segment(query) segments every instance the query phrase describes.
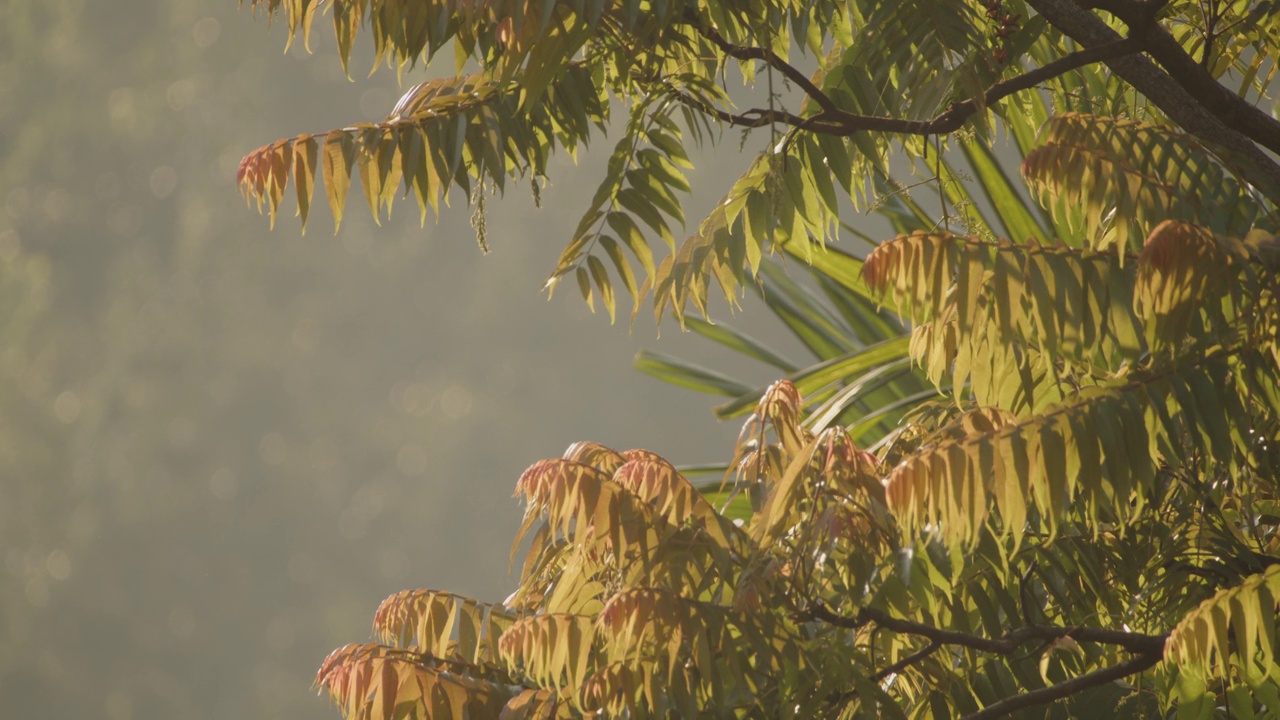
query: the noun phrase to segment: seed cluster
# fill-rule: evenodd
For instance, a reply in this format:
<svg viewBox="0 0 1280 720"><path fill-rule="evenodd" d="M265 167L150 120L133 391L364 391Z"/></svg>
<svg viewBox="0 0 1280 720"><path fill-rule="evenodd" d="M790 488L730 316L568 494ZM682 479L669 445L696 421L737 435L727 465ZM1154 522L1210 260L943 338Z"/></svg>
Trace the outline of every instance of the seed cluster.
<svg viewBox="0 0 1280 720"><path fill-rule="evenodd" d="M998 65L1006 65L1010 57L1010 39L1017 30L1020 17L1006 11L1003 0L983 0L982 4L986 11L985 16L988 22L992 39L992 57Z"/></svg>

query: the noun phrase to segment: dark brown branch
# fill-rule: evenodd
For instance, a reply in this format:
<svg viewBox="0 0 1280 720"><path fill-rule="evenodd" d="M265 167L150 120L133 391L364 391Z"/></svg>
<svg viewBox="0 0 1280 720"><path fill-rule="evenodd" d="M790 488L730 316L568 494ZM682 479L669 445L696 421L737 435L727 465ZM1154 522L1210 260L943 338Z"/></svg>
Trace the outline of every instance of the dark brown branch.
<svg viewBox="0 0 1280 720"><path fill-rule="evenodd" d="M680 90L668 81L663 81L671 95L681 102L731 125L749 128L756 128L775 123L796 126L804 125L804 119L789 112L769 109L751 109L742 113L734 114L713 106Z"/></svg>
<svg viewBox="0 0 1280 720"><path fill-rule="evenodd" d="M1016 77L995 84L984 93L983 104L989 106L1014 93L1031 88L1047 80L1086 65L1134 53L1140 49L1137 42L1129 39L1118 39L1112 43L1075 52ZM971 99L953 104L947 111L928 121L910 121L862 116L837 110L834 119L840 129L832 134L849 135L866 129L928 136L953 132L961 127L979 108L978 103ZM807 120L808 129L817 129L817 124L825 120L830 113L822 113Z"/></svg>
<svg viewBox="0 0 1280 720"><path fill-rule="evenodd" d="M1200 66L1207 71L1210 66L1214 49L1214 45L1217 38L1217 23L1220 17L1218 3L1211 3L1206 15L1203 4L1201 6L1205 29L1203 46L1201 50Z"/></svg>
<svg viewBox="0 0 1280 720"><path fill-rule="evenodd" d="M901 672L912 665L928 657L941 648L942 644L932 641L924 647L902 658L898 661L872 675L869 679L875 683L879 683L893 675ZM860 696L856 689L837 694L833 693L829 698L829 702L836 707L840 707Z"/></svg>
<svg viewBox="0 0 1280 720"><path fill-rule="evenodd" d="M996 639L938 628L920 623L892 617L881 611L869 608L860 609L856 617L847 617L835 614L823 604L814 604L805 612L809 618L826 622L836 626L857 629L873 623L879 628L929 638L928 645L876 674L873 679L877 682L927 657L944 645L953 645L1001 655L1011 654L1030 641L1051 641L1066 637L1079 641L1119 646L1137 655L1129 660L1051 686L1003 699L969 716L964 720L987 720L1009 714L1021 709L1048 703L1148 669L1161 661L1167 635L1157 636L1099 628L1028 625L1013 630ZM848 701L850 694L840 696L839 701Z"/></svg>
<svg viewBox="0 0 1280 720"><path fill-rule="evenodd" d="M833 112L838 110L834 101L812 82L806 74L788 63L772 51L764 48L739 46L729 43L715 28L704 25L691 10L686 13L685 18L700 34L728 56L741 60L760 60L777 70L797 85L810 97L815 101L824 112Z"/></svg>
<svg viewBox="0 0 1280 720"><path fill-rule="evenodd" d="M1022 709L1049 703L1081 692L1090 688L1106 684L1143 671L1159 663L1163 655L1158 652L1141 654L1115 665L1082 675L1054 685L1006 698L984 708L979 712L966 716L962 720L987 720L1008 715Z"/></svg>
<svg viewBox="0 0 1280 720"><path fill-rule="evenodd" d="M1227 151L1245 161L1237 170L1249 182L1276 204L1280 204L1280 166L1248 138L1230 127L1201 104L1200 100L1185 89L1167 73L1143 56L1125 56L1106 60L1111 70L1150 100L1183 129L1211 146ZM1070 0L1027 0L1028 4L1057 29L1081 45L1089 48L1113 42L1120 37L1100 19Z"/></svg>
<svg viewBox="0 0 1280 720"><path fill-rule="evenodd" d="M878 683L895 674L899 673L908 667L928 657L942 647L940 643L932 641L927 645L921 649L902 658L898 661L879 671L872 676L872 681Z"/></svg>
<svg viewBox="0 0 1280 720"><path fill-rule="evenodd" d="M1051 641L1066 637L1079 641L1118 646L1139 654L1162 654L1167 635L1158 636L1100 628L1033 625L1021 626L995 639L972 634L944 629L891 616L884 612L870 608L863 608L852 618L835 614L824 605L817 604L807 609L810 617L839 627L860 628L870 623L889 630L924 637L935 643L959 646L990 653L1005 655L1013 653L1021 646L1032 641Z"/></svg>
<svg viewBox="0 0 1280 720"><path fill-rule="evenodd" d="M848 136L861 132L874 131L925 136L944 134L958 130L980 107L973 99L957 102L931 120L908 120L897 118L859 115L832 107L805 118L781 110L753 109L737 115L712 107L672 88L678 98L726 122L747 127L759 127L770 122L779 122L807 131L836 136ZM1140 51L1140 44L1135 40L1118 38L1112 42L1072 53L1021 75L995 84L985 92L982 105L987 107L1014 93L1032 88L1047 80L1086 65L1128 55Z"/></svg>
<svg viewBox="0 0 1280 720"><path fill-rule="evenodd" d="M1162 3L1154 4L1146 0L1094 0L1090 5L1108 12L1123 21L1129 27L1131 36L1141 38L1146 52L1185 90L1202 106L1228 126L1276 153L1280 153L1280 123L1260 109L1219 83L1206 68L1197 63L1166 30L1156 22L1155 12Z"/></svg>

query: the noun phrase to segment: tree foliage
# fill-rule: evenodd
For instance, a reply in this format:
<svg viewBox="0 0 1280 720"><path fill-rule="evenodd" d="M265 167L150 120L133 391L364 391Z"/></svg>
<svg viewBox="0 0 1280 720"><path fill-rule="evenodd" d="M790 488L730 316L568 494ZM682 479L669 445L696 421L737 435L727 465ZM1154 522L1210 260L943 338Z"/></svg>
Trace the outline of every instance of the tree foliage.
<svg viewBox="0 0 1280 720"><path fill-rule="evenodd" d="M1102 706L1132 716L1274 716L1280 709L1275 622L1280 593L1280 356L1277 284L1280 124L1257 109L1275 74L1280 22L1270 3L1026 0L813 3L659 2L333 2L328 3L345 62L360 28L374 36L376 59L403 71L451 45L459 71L474 60L479 72L414 86L385 121L279 141L245 157L239 182L274 218L292 181L304 223L318 174L338 221L354 173L376 218L402 193L415 196L424 216L455 188L477 203L515 177L543 178L551 151L578 152L621 111L626 117L603 180L547 284L573 274L585 300L615 314L615 285L700 334L788 374L765 390L653 353L638 358L641 370L732 399L718 414L749 417L719 488L697 486L660 456L584 443L529 468L516 485L527 511L512 552L523 557L517 591L500 606L429 590L395 594L375 616L380 643L336 650L316 678L350 718L656 716L1000 716L1050 704L1059 716ZM718 141L722 127L768 128L768 141L708 215L681 241L691 142ZM715 286L732 306L745 288L758 292L819 362L804 368L738 330L705 320ZM254 0L305 40L322 5L308 0ZM846 220L852 208L889 218L897 237L872 239ZM984 143L1004 133L1023 156L1019 185ZM731 71L766 94L755 108L725 88ZM865 258L827 245L845 234L875 246ZM786 272L779 256L809 267L812 288ZM897 157L924 178L913 198ZM802 98L788 108L784 84Z"/></svg>

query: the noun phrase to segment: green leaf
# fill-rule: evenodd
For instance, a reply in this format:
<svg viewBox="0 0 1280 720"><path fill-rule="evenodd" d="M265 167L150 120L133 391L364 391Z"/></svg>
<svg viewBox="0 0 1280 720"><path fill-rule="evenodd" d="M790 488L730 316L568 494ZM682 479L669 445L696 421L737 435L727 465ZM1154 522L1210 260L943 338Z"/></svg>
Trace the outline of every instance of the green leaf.
<svg viewBox="0 0 1280 720"><path fill-rule="evenodd" d="M840 322L815 295L789 278L784 271L773 263L762 263L761 268L761 279L757 281L748 279L748 285L754 287L763 297L766 304L803 343L820 359L825 359L853 350L854 346Z"/></svg>
<svg viewBox="0 0 1280 720"><path fill-rule="evenodd" d="M634 303L638 306L640 298L639 290L631 267L616 240L608 236L600 236L599 242L605 250Z"/></svg>
<svg viewBox="0 0 1280 720"><path fill-rule="evenodd" d="M298 213L304 233L309 212L316 170L316 166L319 149L318 141L310 135L302 135L295 140L293 146L293 170L297 199Z"/></svg>
<svg viewBox="0 0 1280 720"><path fill-rule="evenodd" d="M594 295L591 286L591 280L585 267L579 266L574 273L582 296L591 311L594 312Z"/></svg>
<svg viewBox="0 0 1280 720"><path fill-rule="evenodd" d="M606 215L606 222L609 226L627 246L637 258L648 277L652 278L655 273L655 267L652 252L641 230L628 214L619 212L611 212Z"/></svg>
<svg viewBox="0 0 1280 720"><path fill-rule="evenodd" d="M827 401L814 410L808 422L813 429L820 430L829 426L854 403L867 394L893 380L910 369L911 360L908 356L887 362L872 369L851 381Z"/></svg>
<svg viewBox="0 0 1280 720"><path fill-rule="evenodd" d="M798 368L794 363L778 354L754 338L724 323L711 323L695 317L687 317L685 321L686 327L704 337L736 351L789 373L793 372Z"/></svg>
<svg viewBox="0 0 1280 720"><path fill-rule="evenodd" d="M862 277L863 260L835 247L830 246L806 256L802 256L796 246L789 243L783 248L789 256L808 261L814 271L828 277L843 287L868 300L879 303L879 299L867 286Z"/></svg>
<svg viewBox="0 0 1280 720"><path fill-rule="evenodd" d="M1024 243L1031 239L1043 242L1050 240L1050 236L1032 210L1033 206L1013 184L987 144L981 141L961 142L961 148L978 181L976 185L996 213L1007 237L1015 242Z"/></svg>
<svg viewBox="0 0 1280 720"><path fill-rule="evenodd" d="M750 392L750 387L721 373L681 360L665 355L645 350L640 350L632 363L635 369L670 383L704 393L737 396Z"/></svg>
<svg viewBox="0 0 1280 720"><path fill-rule="evenodd" d="M598 257L591 255L586 259L591 276L600 292L602 301L609 315L611 324L615 319L616 311L616 301L606 268L603 263Z"/></svg>
<svg viewBox="0 0 1280 720"><path fill-rule="evenodd" d="M910 339L904 336L884 341L864 349L855 350L815 365L788 376L802 396L812 396L819 390L833 383L851 380L872 369L907 357ZM742 394L732 402L715 408L716 415L723 419L738 417L752 411L768 388L762 387Z"/></svg>

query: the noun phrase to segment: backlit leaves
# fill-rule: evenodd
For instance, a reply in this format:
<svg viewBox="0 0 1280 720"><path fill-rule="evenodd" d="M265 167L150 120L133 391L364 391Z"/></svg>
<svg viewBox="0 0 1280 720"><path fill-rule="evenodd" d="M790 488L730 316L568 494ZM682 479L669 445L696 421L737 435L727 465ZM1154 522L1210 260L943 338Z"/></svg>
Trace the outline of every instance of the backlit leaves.
<svg viewBox="0 0 1280 720"><path fill-rule="evenodd" d="M918 24L919 10L899 5L853 9L840 2L797 4L778 12L735 6L689 6L680 2L487 2L371 3L366 0L335 0L328 2L344 64L361 29L373 35L376 60L403 70L452 43L460 69L466 59L477 59L484 70L469 77L427 82L412 89L385 121L333 130L318 144L327 200L339 223L353 173L357 175L374 218L389 212L396 192L415 196L424 216L456 185L469 198L472 184L502 190L506 176L543 173L546 155L557 145L573 151L606 116L610 91L629 100L632 118L602 184L551 275L548 286L571 274L590 307L598 300L613 318L620 284L635 303L652 290L658 316L670 310L682 319L689 304L705 313L711 284L717 284L732 304L745 278L757 274L762 257L789 244L812 260L813 244L832 240L844 197L859 204L869 199L867 172L884 169L888 143L867 135L844 139L792 132L779 144L775 139L693 236L675 249L685 221L680 194L688 191L686 140L715 139L714 112L729 112L733 105L719 80L727 63L736 63L750 79L762 69L760 61L727 58L708 33L740 46L765 46L785 61L796 49L822 57L815 79L853 112L883 114L886 109L841 85L840 65L863 65L856 52L877 54L871 42L856 43L856 25L873 22L887 31L870 35L927 61L904 66L927 69L928 77L885 75L911 91L889 95L912 98L916 115L932 114L953 92L954 77L965 75L965 95L975 91L982 39L980 18L963 4ZM238 177L243 191L274 216L291 177L298 192L299 215L308 218L312 197L309 159L287 166L293 143L308 151L319 141L302 137L264 147L245 157ZM319 3L309 0L253 0L252 7L283 18L291 36L310 33ZM675 251L662 262L655 259L649 242L657 236ZM755 29L762 22L772 29L764 35ZM820 110L810 100L804 112ZM827 36L838 44L828 52Z"/></svg>
<svg viewBox="0 0 1280 720"><path fill-rule="evenodd" d="M470 663L496 663L496 641L517 620L518 615L504 608L483 603L456 594L424 590L407 590L395 594L384 600L375 614L374 631L381 643L404 647L413 647L439 657L457 657Z"/></svg>
<svg viewBox="0 0 1280 720"><path fill-rule="evenodd" d="M376 220L389 213L397 193L414 196L425 219L428 208L436 213L453 186L470 198L472 182L502 190L508 176L544 175L547 156L554 144L573 151L606 116L606 107L587 69L572 64L554 79L540 102L521 108L516 87L481 74L425 82L409 90L386 120L329 131L322 140L308 135L262 147L242 159L237 181L248 198L264 205L274 219L290 179L294 180L299 212L304 224L312 201L316 153L321 155L320 172L335 222L340 224L353 175L357 175L367 203Z"/></svg>
<svg viewBox="0 0 1280 720"><path fill-rule="evenodd" d="M660 264L653 281L655 312L659 320L668 310L681 320L690 304L706 317L712 288L717 284L727 302L736 306L738 289L760 270L762 258L785 248L806 259L823 251L821 245L835 237L841 207L832 187L830 171L824 160L828 145L848 161L848 151L841 142L820 144L812 138L800 136L788 144L788 154L761 153L694 233Z"/></svg>
<svg viewBox="0 0 1280 720"><path fill-rule="evenodd" d="M1243 235L1258 218L1260 205L1247 188L1194 138L1159 125L1069 112L1053 118L1042 128L1037 146L1023 161L1023 173L1036 196L1054 215L1066 237L1082 237L1089 247L1098 250L1116 249L1122 253L1139 251L1145 238L1162 219L1178 219L1203 225L1223 234Z"/></svg>
<svg viewBox="0 0 1280 720"><path fill-rule="evenodd" d="M607 19L616 21L627 16L604 3L517 2L513 0L441 0L430 2L351 0L249 0L255 11L262 9L272 16L283 15L291 43L298 32L308 39L318 10L323 4L331 15L342 64L347 67L358 33L367 26L375 47L375 68L382 63L400 69L429 59L453 42L459 68L470 57L480 57L503 68L504 78L523 66L529 76L554 74L555 69L577 54L589 36L589 31Z"/></svg>
<svg viewBox="0 0 1280 720"><path fill-rule="evenodd" d="M876 29L866 40L853 46L843 69L852 94L865 87L876 88L875 107L860 108L867 113L919 119L930 118L938 113L946 101L956 96L969 97L980 95L992 75L986 55L983 20L978 6L970 3L934 3L921 0L893 3L859 2L860 9L867 14L866 25ZM851 76L863 73L867 76L854 81Z"/></svg>
<svg viewBox="0 0 1280 720"><path fill-rule="evenodd" d="M1140 258L1135 293L1135 308L1148 323L1148 335L1153 346L1176 349L1190 338L1214 336L1230 341L1235 335L1259 333L1275 339L1278 326L1274 272L1280 248L1274 236L1262 231L1255 231L1242 240L1215 234L1206 228L1175 221L1165 221L1155 228L1145 242Z"/></svg>
<svg viewBox="0 0 1280 720"><path fill-rule="evenodd" d="M325 660L316 678L316 686L327 689L332 700L349 720L386 720L409 717L496 717L513 694L505 684L476 678L426 654L372 644L349 645L334 651Z"/></svg>
<svg viewBox="0 0 1280 720"><path fill-rule="evenodd" d="M383 642L403 646L365 645L342 648L326 661L319 678L348 717L388 719L403 717L493 717L502 706L506 717L567 716L598 711L642 717L713 714L726 705L753 708L762 693L782 693L793 706L814 709L829 701L833 681L817 679L801 648L809 634L793 618L795 610L779 592L790 575L776 560L781 548L810 547L808 565L821 555L860 553L858 548L884 549L883 536L891 522L884 513L875 457L857 450L847 436L833 429L816 437L800 426L802 400L793 386L784 381L771 388L755 412L749 436L770 443L741 449L743 469L733 483L746 493L762 487L769 500L744 529L724 517L665 459L640 449L619 453L594 443L576 443L560 459L537 462L519 480L516 491L528 504L526 528L540 524L529 553L532 561L506 606L487 605L458 595L427 590L400 592L383 601L375 617L375 631ZM806 519L801 507L811 507L822 516L815 532L801 531ZM794 685L780 683L787 677L811 677ZM758 546L753 538L772 538L770 545Z"/></svg>
<svg viewBox="0 0 1280 720"><path fill-rule="evenodd" d="M1280 565L1273 565L1263 573L1251 576L1238 586L1222 590L1185 616L1172 631L1165 649L1166 659L1179 665L1186 672L1218 677L1226 676L1231 668L1236 668L1251 685L1258 685L1269 673L1275 673L1276 633L1277 608L1280 603ZM1274 682L1280 679L1273 674L1269 679Z"/></svg>
<svg viewBox="0 0 1280 720"><path fill-rule="evenodd" d="M774 693L806 717L844 707L895 710L954 707L931 691L939 676L962 683L965 670L891 630L894 616L971 631L976 624L991 637L1006 632L1001 613L1063 613L1084 624L1117 617L1133 622L1125 561L1112 556L1120 546L1133 559L1169 541L1158 535L1127 539L1114 528L1144 523L1147 507L1169 496L1165 485L1174 469L1266 467L1266 449L1238 418L1280 415L1280 391L1272 357L1239 347L1184 359L1162 373L1134 370L1121 382L1097 386L1039 414L1022 417L994 408L942 413L936 425L919 414L909 424L926 433L891 467L855 445L841 427L814 433L804 427L804 401L788 381L769 387L750 418L737 451L731 489L754 498L743 529L727 521L664 459L643 450L616 452L598 444L576 443L559 459L534 464L517 485L539 530L511 610L432 590L397 593L382 604L374 623L382 639L411 647L348 646L327 661L320 680L351 718L490 716L501 705L509 717L604 715L641 717L715 715L727 707L752 708ZM1219 657L1250 658L1242 667L1250 686L1265 692L1276 665L1270 622L1275 604L1270 570L1190 613L1169 640L1167 656L1190 672L1224 673ZM1006 684L1059 673L1063 662L1086 668L1117 659L1082 640L1054 640L1078 649L1069 658L1030 653L995 660ZM797 621L815 599L853 618L869 607L875 613L847 629ZM886 662L918 656L892 685L861 687ZM1162 580L1147 589L1152 600L1185 596L1186 589ZM1025 571L1001 563L1016 563L1018 546L1038 557ZM992 703L1010 690L978 688L980 703ZM975 709L972 699L954 702L960 712ZM1033 571L1040 590L1024 590Z"/></svg>
<svg viewBox="0 0 1280 720"><path fill-rule="evenodd" d="M1122 522L1141 509L1159 462L1177 465L1199 456L1233 467L1270 463L1268 452L1251 441L1254 407L1268 415L1276 412L1274 381L1262 379L1274 368L1274 359L1250 346L1210 347L1210 341L1247 336L1266 345L1274 341L1274 303L1258 278L1263 262L1248 248L1271 248L1269 235L1246 243L1216 238L1206 230L1168 222L1156 229L1135 270L1121 267L1115 255L1038 245L991 244L949 235L914 234L883 243L868 259L863 272L869 287L891 298L904 314L918 322L911 353L937 381L970 382L979 405L1002 407L1024 415L1015 422L929 442L902 460L887 479L888 504L909 528L935 527L951 544L976 542L993 502L1002 519L1001 531L1020 539L1029 514L1044 518L1044 531L1055 534L1062 510L1083 505L1082 523ZM1139 361L1148 335L1166 345L1199 340L1203 349L1171 365L1131 371L1118 363ZM1190 332L1188 317L1206 312L1206 326L1230 327L1222 308L1233 318L1262 313L1235 333ZM1065 373L1071 366L1046 364L1055 360L1082 363L1089 375L1072 377L1074 392L1063 394L1048 373ZM1020 387L1014 403L998 391L1009 377ZM1230 270L1220 275L1203 273L1205 266Z"/></svg>
<svg viewBox="0 0 1280 720"><path fill-rule="evenodd" d="M1115 369L1124 361L1136 359L1146 349L1141 324L1133 309L1133 268L1122 266L1116 254L1084 251L1059 244L992 242L946 234L913 233L882 243L868 258L862 274L869 287L891 302L904 316L918 323L911 344L912 356L937 384L951 378L957 387L969 382L980 403L1016 410L1041 404L1034 396L1037 380L1028 382L1039 363L1041 376L1047 364L1056 361Z"/></svg>
<svg viewBox="0 0 1280 720"><path fill-rule="evenodd" d="M638 309L641 298L641 288L624 247L635 257L644 273L643 288L650 287L656 272L649 239L642 227L672 248L675 243L672 225L682 228L685 220L678 194L689 193L690 186L684 174L692 165L683 147L680 127L668 115L674 108L670 100L663 100L654 107L648 102L638 103L633 109L628 131L619 142L610 158L606 175L546 284L548 291L554 288L561 278L572 273L577 275L588 304L593 305L594 294L598 293L611 319L615 316L615 295L603 257L608 260Z"/></svg>

